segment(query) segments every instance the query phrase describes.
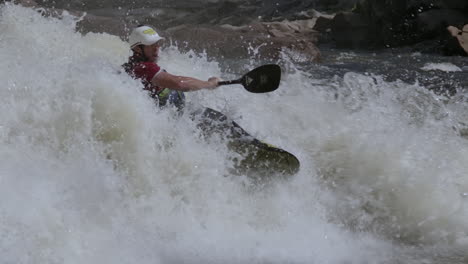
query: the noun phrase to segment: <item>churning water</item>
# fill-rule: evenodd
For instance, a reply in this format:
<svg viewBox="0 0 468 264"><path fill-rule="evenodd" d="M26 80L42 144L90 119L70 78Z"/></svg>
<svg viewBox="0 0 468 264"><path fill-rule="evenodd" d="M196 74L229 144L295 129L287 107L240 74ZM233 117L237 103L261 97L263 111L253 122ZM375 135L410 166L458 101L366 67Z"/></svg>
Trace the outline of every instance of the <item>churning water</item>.
<svg viewBox="0 0 468 264"><path fill-rule="evenodd" d="M105 34L79 34L74 31L76 18L66 15L61 19L41 16L37 11L5 3L0 10L0 263L466 263L468 259L468 155L468 100L462 91L451 97L434 95L423 83L388 79L381 74L348 71L327 75L331 68L326 65L315 65L308 68L283 60L284 73L280 89L270 94L250 94L239 86L221 87L214 91L193 92L187 95L189 102L212 107L230 116L256 137L281 147L295 154L301 162L301 171L293 179L260 185L251 183L248 178L229 174L233 154L220 139L203 140L194 122L186 115L178 117L173 109L159 110L141 90L141 83L121 72L120 65L129 57L128 45L117 37ZM163 49L160 64L170 72L206 79L212 76L235 77L219 65L227 62L211 61L201 54L181 53L173 46ZM427 71L447 68L427 61ZM245 70L257 66L254 62L246 62ZM335 64L348 60L344 52ZM450 65L449 69L463 69L464 65Z"/></svg>

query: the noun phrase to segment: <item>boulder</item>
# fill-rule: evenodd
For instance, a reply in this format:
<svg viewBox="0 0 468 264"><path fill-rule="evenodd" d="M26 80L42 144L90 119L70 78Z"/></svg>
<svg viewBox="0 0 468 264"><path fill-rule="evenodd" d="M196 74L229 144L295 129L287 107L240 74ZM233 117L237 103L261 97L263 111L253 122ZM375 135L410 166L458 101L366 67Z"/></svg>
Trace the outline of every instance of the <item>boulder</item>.
<svg viewBox="0 0 468 264"><path fill-rule="evenodd" d="M447 38L446 26L451 25L462 26L468 22L468 1L464 0L360 0L351 12L339 12L333 19L330 26L325 18L317 19L316 29L323 33L330 29L330 38L339 48L377 48L410 46L423 49L418 51L435 51L440 53L443 49L443 44Z"/></svg>
<svg viewBox="0 0 468 264"><path fill-rule="evenodd" d="M126 40L132 28L139 24L147 24L152 26L183 50L193 50L197 52L205 52L210 57L239 58L254 58L273 61L277 60L284 55L297 62L307 62L320 60L320 53L316 46L318 34L313 28L316 18L293 21L286 20L279 22L254 22L243 26L198 24L203 20L200 16L191 16L189 12L180 12L169 8L118 10L106 8L92 10L85 12L68 9L68 13L82 18L77 25L77 30L85 34L89 32L106 33L119 36ZM52 7L42 7L43 14L53 16L60 17L64 10ZM17 0L26 6L42 6L33 0ZM166 23L172 19L179 25L179 21L184 21L188 23L166 29L164 28L172 23ZM231 3L221 3L227 13L234 13Z"/></svg>
<svg viewBox="0 0 468 264"><path fill-rule="evenodd" d="M368 46L372 43L376 42L378 36L371 36L369 33L370 30L368 25L364 19L360 15L350 12L337 13L331 23L332 38L335 42L336 46L340 48L358 48Z"/></svg>
<svg viewBox="0 0 468 264"><path fill-rule="evenodd" d="M130 22L124 19L120 19L112 17L99 16L88 14L83 17L83 19L77 24L77 28L80 32L85 33L91 32L98 33L107 33L113 35L119 36L123 38L129 34L129 26Z"/></svg>
<svg viewBox="0 0 468 264"><path fill-rule="evenodd" d="M447 25L462 25L468 19L462 11L451 9L433 9L420 13L415 19L415 26L418 31L418 35L422 36L421 38L425 39L432 38L436 38L440 35L445 33L444 31Z"/></svg>
<svg viewBox="0 0 468 264"><path fill-rule="evenodd" d="M467 8L468 10L468 1L464 0L440 0L438 1L437 1L436 5L446 9L466 10Z"/></svg>
<svg viewBox="0 0 468 264"><path fill-rule="evenodd" d="M462 34L458 37L459 43L460 41L460 46L464 49L467 54L465 55L468 55L468 24L466 24L462 29Z"/></svg>
<svg viewBox="0 0 468 264"><path fill-rule="evenodd" d="M282 54L289 56L292 60L300 62L311 61L317 61L320 57L320 53L315 44L317 41L317 34L312 28L312 21L303 21L297 22L283 21L285 22L255 23L250 25L239 27L229 25L217 26L209 26L185 25L169 29L166 32L169 39L178 44L178 47L187 50L194 50L200 52L204 51L209 57L242 58L255 58L274 61L280 58Z"/></svg>
<svg viewBox="0 0 468 264"><path fill-rule="evenodd" d="M321 16L317 17L313 29L318 31L321 32L326 32L331 31L331 30L333 23L334 15L329 15L331 16Z"/></svg>
<svg viewBox="0 0 468 264"><path fill-rule="evenodd" d="M37 7L38 5L38 3L36 1L32 0L18 0L14 1L14 3L19 4L26 7Z"/></svg>
<svg viewBox="0 0 468 264"><path fill-rule="evenodd" d="M462 55L467 56L468 54L468 24L467 24L462 27L462 29L459 29L453 26L449 26L447 29L450 35L451 39L451 40L447 43L445 51L452 54L446 54L448 55Z"/></svg>

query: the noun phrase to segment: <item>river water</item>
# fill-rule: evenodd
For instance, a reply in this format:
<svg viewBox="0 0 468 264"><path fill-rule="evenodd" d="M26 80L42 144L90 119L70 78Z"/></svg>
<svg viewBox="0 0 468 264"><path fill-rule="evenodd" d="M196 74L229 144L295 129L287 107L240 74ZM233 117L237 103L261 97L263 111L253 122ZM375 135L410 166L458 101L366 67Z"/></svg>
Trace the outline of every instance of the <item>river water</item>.
<svg viewBox="0 0 468 264"><path fill-rule="evenodd" d="M220 139L203 140L195 123L186 114L178 117L174 109L158 110L141 89L141 84L121 72L120 65L129 57L128 45L115 36L90 33L84 36L74 31L76 19L67 15L61 20L43 17L34 10L9 4L0 6L0 199L0 263L467 263L468 259L468 111L466 59L431 56L399 50L375 54L325 49L322 63L301 65L290 62L286 56L280 62L283 68L283 77L279 90L266 94L250 94L239 86L221 87L214 91L187 93L188 102L212 107L231 117L254 136L293 152L301 162L301 171L291 179L255 184L245 177L230 174L233 154ZM206 79L211 76L236 77L230 69L249 69L259 65L256 61L211 61L201 54L179 52L175 46L162 49L160 64L170 72ZM429 91L439 87L458 92L450 97Z"/></svg>

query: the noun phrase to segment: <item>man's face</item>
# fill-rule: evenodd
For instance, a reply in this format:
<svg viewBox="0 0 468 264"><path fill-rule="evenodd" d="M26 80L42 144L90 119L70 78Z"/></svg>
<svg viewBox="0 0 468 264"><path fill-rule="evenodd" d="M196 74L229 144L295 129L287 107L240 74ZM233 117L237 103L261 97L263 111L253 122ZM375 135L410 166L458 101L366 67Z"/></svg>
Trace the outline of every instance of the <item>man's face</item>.
<svg viewBox="0 0 468 264"><path fill-rule="evenodd" d="M152 61L157 62L158 57L159 53L159 49L161 44L161 41L158 42L152 45L143 46L143 50L144 54L148 60L154 62Z"/></svg>

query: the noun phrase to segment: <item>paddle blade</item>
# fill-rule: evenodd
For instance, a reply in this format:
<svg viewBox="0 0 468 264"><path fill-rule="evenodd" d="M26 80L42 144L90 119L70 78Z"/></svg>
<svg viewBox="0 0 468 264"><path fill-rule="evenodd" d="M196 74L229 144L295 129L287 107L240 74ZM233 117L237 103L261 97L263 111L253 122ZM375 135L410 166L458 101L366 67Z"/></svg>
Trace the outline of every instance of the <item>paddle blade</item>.
<svg viewBox="0 0 468 264"><path fill-rule="evenodd" d="M254 93L264 93L273 91L277 89L279 85L281 78L281 69L278 65L274 64L267 64L269 65L264 65L257 68L244 75L241 79L241 82L247 91Z"/></svg>

